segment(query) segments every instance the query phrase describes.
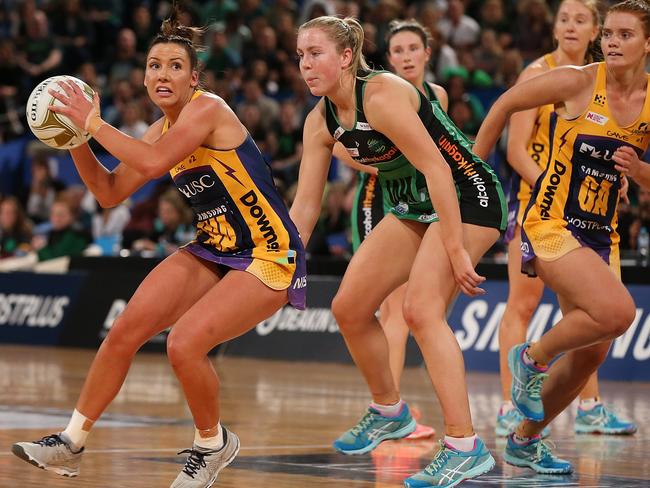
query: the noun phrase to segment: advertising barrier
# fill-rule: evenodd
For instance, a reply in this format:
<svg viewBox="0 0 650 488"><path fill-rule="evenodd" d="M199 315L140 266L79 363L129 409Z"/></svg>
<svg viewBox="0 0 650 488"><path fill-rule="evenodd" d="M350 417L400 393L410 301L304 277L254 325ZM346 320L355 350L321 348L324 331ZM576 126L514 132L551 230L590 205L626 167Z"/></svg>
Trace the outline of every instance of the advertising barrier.
<svg viewBox="0 0 650 488"><path fill-rule="evenodd" d="M158 261L103 258L98 260L73 261L73 271L66 275L19 273L0 274L0 343L43 344L97 348L142 280ZM301 312L287 306L247 333L223 346L223 351L229 355L294 360L352 362L330 308L332 300L340 283L340 277L310 275L308 279L307 310ZM478 270L489 277L484 284L487 294L473 299L460 295L453 306L448 319L464 355L468 371L498 371L498 328L507 301L508 284L503 279L506 267L500 266L488 271ZM641 279L630 279L634 283L627 285L637 305L636 318L627 333L615 340L605 363L600 370L600 376L605 379L650 381L650 284L640 284L648 277L643 273ZM555 295L546 290L529 326L528 338L535 341L562 316ZM413 339L409 338L407 346L407 366L422 364L421 356ZM145 345L145 349L163 351L167 335L165 331Z"/></svg>
<svg viewBox="0 0 650 488"><path fill-rule="evenodd" d="M338 289L341 279L337 276L308 276L307 310L299 311L287 305L244 335L228 343L224 348L225 354L265 358L344 362L353 362L330 309L332 300ZM410 336L407 345L407 366L421 365L422 360L414 339Z"/></svg>
<svg viewBox="0 0 650 488"><path fill-rule="evenodd" d="M68 325L84 276L80 274L58 275L37 274L17 272L15 273L0 273L0 343L16 343L46 345L55 345L60 343L60 337Z"/></svg>

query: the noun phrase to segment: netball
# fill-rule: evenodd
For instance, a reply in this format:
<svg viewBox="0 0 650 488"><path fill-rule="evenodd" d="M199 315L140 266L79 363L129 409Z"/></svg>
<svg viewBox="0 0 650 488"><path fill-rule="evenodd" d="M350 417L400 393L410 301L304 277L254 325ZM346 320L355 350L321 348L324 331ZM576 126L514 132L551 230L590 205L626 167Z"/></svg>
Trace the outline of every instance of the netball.
<svg viewBox="0 0 650 488"><path fill-rule="evenodd" d="M26 106L26 115L29 126L36 137L44 143L53 148L67 150L78 147L90 139L90 134L76 127L68 117L49 110L50 105L61 106L62 104L49 93L50 89L60 92L64 92L58 83L65 81L72 81L80 87L87 98L92 102L94 90L80 79L65 75L60 75L48 78L37 85L31 93Z"/></svg>

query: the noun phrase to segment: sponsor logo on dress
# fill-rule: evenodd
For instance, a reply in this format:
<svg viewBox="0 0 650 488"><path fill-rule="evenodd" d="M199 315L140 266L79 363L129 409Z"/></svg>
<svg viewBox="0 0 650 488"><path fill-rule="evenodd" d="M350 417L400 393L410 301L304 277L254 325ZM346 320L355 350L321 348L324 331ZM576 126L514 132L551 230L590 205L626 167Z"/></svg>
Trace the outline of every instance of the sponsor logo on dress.
<svg viewBox="0 0 650 488"><path fill-rule="evenodd" d="M602 126L606 124L607 123L609 119L606 117L600 114L590 111L586 114L585 118L589 121L597 124Z"/></svg>
<svg viewBox="0 0 650 488"><path fill-rule="evenodd" d="M271 224L263 208L258 203L258 197L254 190L251 190L239 199L245 206L249 208L250 216L256 219L256 223L260 232L267 241L266 249L271 252L279 252L279 245L277 233Z"/></svg>

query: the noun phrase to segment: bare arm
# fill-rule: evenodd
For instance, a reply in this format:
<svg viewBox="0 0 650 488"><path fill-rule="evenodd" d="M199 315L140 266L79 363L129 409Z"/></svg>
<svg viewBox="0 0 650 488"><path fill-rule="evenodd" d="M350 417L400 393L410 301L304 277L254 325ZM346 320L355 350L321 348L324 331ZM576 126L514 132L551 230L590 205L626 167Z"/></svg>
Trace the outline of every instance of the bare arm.
<svg viewBox="0 0 650 488"><path fill-rule="evenodd" d="M151 180L164 174L194 151L198 147L213 133L218 126L222 127L232 121L226 112L230 112L225 102L216 96L202 95L188 103L181 111L176 121L168 131L155 141L149 142L132 138L110 125L102 122L92 136L113 155L125 164ZM54 111L66 115L79 127L85 127L86 120L93 111L98 111L98 97L92 105L81 92L80 88L75 83L59 83L67 95L63 95L50 90L50 93L63 103L63 107L49 107Z"/></svg>
<svg viewBox="0 0 650 488"><path fill-rule="evenodd" d="M306 120L303 133L303 153L301 162L296 196L290 210L290 216L299 231L303 244L307 245L314 227L320 214L322 199L332 154L333 140L327 130L322 107L323 103L321 101L310 113Z"/></svg>
<svg viewBox="0 0 650 488"><path fill-rule="evenodd" d="M375 167L368 165L364 165L357 162L351 157L347 151L340 142L336 142L334 146L333 151L333 155L342 162L349 167L355 170L362 172L368 173L373 175L377 175L378 171Z"/></svg>
<svg viewBox="0 0 650 488"><path fill-rule="evenodd" d="M530 186L534 185L542 171L539 166L532 158L528 152L528 144L533 134L538 114L538 107L514 113L510 119L507 152L507 158L508 162L511 166ZM530 79L541 74L545 71L541 63L534 63L522 72L517 82L518 84Z"/></svg>
<svg viewBox="0 0 650 488"><path fill-rule="evenodd" d="M455 277L463 292L469 295L475 295L483 292L478 286L484 279L475 272L468 254L463 245L463 234L459 206L451 170L417 114L419 97L411 85L395 76L380 75L375 78L378 82L368 84L364 104L366 116L371 126L391 139L408 159L425 177L431 200L440 220L444 245L451 262Z"/></svg>
<svg viewBox="0 0 650 488"><path fill-rule="evenodd" d="M593 77L586 68L567 67L558 68L516 85L503 94L493 105L481 126L474 145L473 150L476 155L485 160L502 132L508 119L512 113L534 108L542 105L573 101L586 90L590 90L593 83Z"/></svg>
<svg viewBox="0 0 650 488"><path fill-rule="evenodd" d="M123 201L150 179L133 169L121 163L111 172L98 161L87 143L77 148L70 151L75 165L83 182L98 201L101 206L105 208L116 206ZM144 142L153 142L160 136L163 119L160 119L149 128L143 137Z"/></svg>

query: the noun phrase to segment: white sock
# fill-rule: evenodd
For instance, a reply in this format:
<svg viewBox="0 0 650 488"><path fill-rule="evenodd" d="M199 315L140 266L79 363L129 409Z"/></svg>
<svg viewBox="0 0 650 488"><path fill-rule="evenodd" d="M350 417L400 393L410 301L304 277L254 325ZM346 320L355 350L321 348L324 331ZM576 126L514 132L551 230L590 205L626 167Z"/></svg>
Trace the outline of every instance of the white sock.
<svg viewBox="0 0 650 488"><path fill-rule="evenodd" d="M503 415L510 411L514 409L514 405L513 405L512 401L508 400L504 401L502 401L501 406L499 411L499 415Z"/></svg>
<svg viewBox="0 0 650 488"><path fill-rule="evenodd" d="M586 411L591 409L601 404L600 398L598 397L595 397L591 398L581 399L579 403L579 408Z"/></svg>
<svg viewBox="0 0 650 488"><path fill-rule="evenodd" d="M398 402L392 405L385 405L372 402L370 404L371 407L379 412L382 416L387 417L396 417L401 413L402 407L404 403L401 398Z"/></svg>
<svg viewBox="0 0 650 488"><path fill-rule="evenodd" d="M223 433L222 428L219 421L216 427L207 431L203 431L196 428L195 429L194 445L205 449L216 450L220 449L224 445L223 438ZM208 437L203 437L209 432ZM202 432L204 436L201 436ZM215 435L209 435L213 433Z"/></svg>
<svg viewBox="0 0 650 488"><path fill-rule="evenodd" d="M63 432L65 436L73 445L73 447L79 450L85 445L86 440L95 421L88 418L75 409L67 427Z"/></svg>
<svg viewBox="0 0 650 488"><path fill-rule="evenodd" d="M455 449L459 451L465 452L472 451L475 447L475 442L477 437L475 434L471 436L459 438L447 436L444 437L444 442Z"/></svg>

